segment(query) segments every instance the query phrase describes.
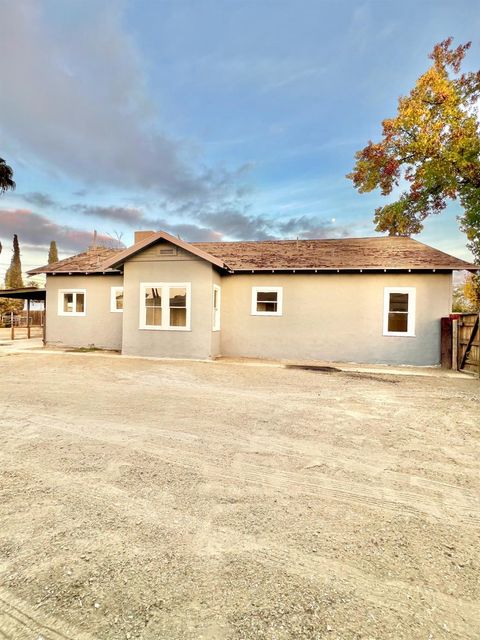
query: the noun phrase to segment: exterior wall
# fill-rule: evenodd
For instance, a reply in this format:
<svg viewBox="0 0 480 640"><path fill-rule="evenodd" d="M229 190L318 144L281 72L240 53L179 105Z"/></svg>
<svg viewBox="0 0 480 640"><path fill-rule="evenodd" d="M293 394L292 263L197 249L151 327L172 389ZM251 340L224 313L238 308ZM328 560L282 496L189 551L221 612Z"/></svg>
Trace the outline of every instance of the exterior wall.
<svg viewBox="0 0 480 640"><path fill-rule="evenodd" d="M100 275L78 276L47 276L46 289L46 343L52 345L79 347L93 346L100 348L120 350L122 338L122 313L115 313L110 311L110 287L123 285L123 276L104 276ZM58 316L58 291L62 289L86 289L86 316Z"/></svg>
<svg viewBox="0 0 480 640"><path fill-rule="evenodd" d="M160 242L131 258L124 266L124 303L123 326L123 344L122 353L128 355L175 358L209 358L216 354L217 347L211 344L218 339L212 340L212 292L215 273L210 263L179 249L175 248L175 254L170 256L159 253L172 246L165 242ZM191 329L187 331L140 329L140 283L165 283L186 282L191 283Z"/></svg>
<svg viewBox="0 0 480 640"><path fill-rule="evenodd" d="M250 274L222 277L222 318L221 349L222 355L287 359L300 359L371 363L426 365L438 364L440 360L440 318L451 313L452 279L450 274ZM416 322L415 337L403 337L383 336L384 287L416 287ZM283 315L279 317L251 315L251 290L253 286L283 286Z"/></svg>

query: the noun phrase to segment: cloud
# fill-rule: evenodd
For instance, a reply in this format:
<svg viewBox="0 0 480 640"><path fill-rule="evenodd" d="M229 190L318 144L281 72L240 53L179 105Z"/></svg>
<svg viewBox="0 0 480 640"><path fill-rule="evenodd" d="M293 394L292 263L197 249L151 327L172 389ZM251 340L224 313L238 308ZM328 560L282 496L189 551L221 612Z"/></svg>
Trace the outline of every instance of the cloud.
<svg viewBox="0 0 480 640"><path fill-rule="evenodd" d="M57 207L57 202L48 194L41 192L31 192L23 194L19 194L22 199L26 202L35 206L43 208L47 207L52 208Z"/></svg>
<svg viewBox="0 0 480 640"><path fill-rule="evenodd" d="M249 215L233 210L226 209L213 212L200 214L198 219L202 222L213 228L223 237L225 236L230 239L241 240L247 239L258 240L272 239L276 236L272 234L272 220L262 216Z"/></svg>
<svg viewBox="0 0 480 640"><path fill-rule="evenodd" d="M158 106L151 99L144 70L145 64L134 41L123 25L122 4L87 2L68 5L71 14L66 22L62 2L54 20L48 18L45 4L30 0L2 3L2 18L0 22L0 69L3 86L9 89L2 92L0 103L0 133L15 147L16 155L33 164L41 162L41 167L87 184L119 187L128 190L151 190L174 200L194 198L203 200L220 196L235 181L235 174L197 166L192 145L183 140L175 139L163 131L157 116Z"/></svg>
<svg viewBox="0 0 480 640"><path fill-rule="evenodd" d="M145 217L143 213L140 209L133 207L111 206L99 206L79 204L75 204L67 207L66 208L89 217L97 217L103 219L124 223L130 226L136 226L144 223Z"/></svg>
<svg viewBox="0 0 480 640"><path fill-rule="evenodd" d="M306 216L273 218L269 216L248 214L246 207L241 210L234 206L204 207L198 211L194 202L187 202L173 209L169 209L167 203L161 203L160 207L167 215L159 217L147 215L143 209L138 207L102 206L75 204L67 208L86 216L121 224L136 229L165 230L175 235L179 234L184 238L191 241L212 240L263 240L298 237L304 238L345 237L352 234L352 225L340 225L330 218L326 220L316 216ZM178 220L179 216L186 216L186 221ZM193 224L193 219L199 224Z"/></svg>
<svg viewBox="0 0 480 640"><path fill-rule="evenodd" d="M27 209L0 210L0 238L5 239L4 247L10 242L14 234L18 235L21 246L27 246L47 248L52 240L57 241L59 251L81 252L85 250L88 246L92 244L93 236L91 231L76 229L67 225L60 225L46 217L35 213ZM98 234L98 242L107 245L111 245L115 242L108 235Z"/></svg>

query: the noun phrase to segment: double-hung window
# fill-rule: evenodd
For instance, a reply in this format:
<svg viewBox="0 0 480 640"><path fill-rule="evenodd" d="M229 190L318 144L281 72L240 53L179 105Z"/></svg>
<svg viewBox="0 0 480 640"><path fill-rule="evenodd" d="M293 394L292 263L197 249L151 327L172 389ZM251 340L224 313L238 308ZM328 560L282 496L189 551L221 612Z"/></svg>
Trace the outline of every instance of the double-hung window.
<svg viewBox="0 0 480 640"><path fill-rule="evenodd" d="M386 287L384 290L384 310L383 335L388 336L398 336L415 337L415 317L416 295L416 289L412 287Z"/></svg>
<svg viewBox="0 0 480 640"><path fill-rule="evenodd" d="M167 330L190 330L191 302L191 283L141 283L140 288L140 320L139 325L140 329Z"/></svg>
<svg viewBox="0 0 480 640"><path fill-rule="evenodd" d="M251 315L272 316L282 316L283 296L283 287L252 287Z"/></svg>
<svg viewBox="0 0 480 640"><path fill-rule="evenodd" d="M111 299L110 312L123 312L123 298L124 292L123 287L119 286L114 286L116 287L111 287Z"/></svg>
<svg viewBox="0 0 480 640"><path fill-rule="evenodd" d="M221 299L221 288L217 285L213 285L213 304L212 331L220 331L220 321Z"/></svg>
<svg viewBox="0 0 480 640"><path fill-rule="evenodd" d="M86 316L86 289L62 289L58 291L58 315L63 316Z"/></svg>

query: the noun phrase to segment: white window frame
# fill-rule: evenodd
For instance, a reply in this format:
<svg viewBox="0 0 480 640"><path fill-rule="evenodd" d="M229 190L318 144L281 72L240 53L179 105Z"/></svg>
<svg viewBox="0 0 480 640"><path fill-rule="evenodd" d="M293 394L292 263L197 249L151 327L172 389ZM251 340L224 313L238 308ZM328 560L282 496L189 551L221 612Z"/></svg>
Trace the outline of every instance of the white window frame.
<svg viewBox="0 0 480 640"><path fill-rule="evenodd" d="M114 313L123 313L123 308L119 309L116 306L116 300L117 302L116 296L117 292L121 291L123 295L124 290L124 286L112 286L111 288L110 307L110 311Z"/></svg>
<svg viewBox="0 0 480 640"><path fill-rule="evenodd" d="M251 312L251 315L258 316L283 316L283 287L254 286L256 287L252 287ZM277 294L277 311L273 312L259 311L257 309L257 297L258 293L270 293L275 291Z"/></svg>
<svg viewBox="0 0 480 640"><path fill-rule="evenodd" d="M221 286L214 284L212 292L212 331L220 331L221 325ZM215 292L217 292L217 307L215 307Z"/></svg>
<svg viewBox="0 0 480 640"><path fill-rule="evenodd" d="M58 289L58 316L77 317L81 317L86 316L87 306L87 298L86 289ZM74 310L70 312L64 310L64 294L73 294L73 309L76 309L76 302L77 294L84 294L84 312L78 312Z"/></svg>
<svg viewBox="0 0 480 640"><path fill-rule="evenodd" d="M409 337L415 337L416 298L416 287L384 287L384 306L383 329L383 336ZM390 294L393 293L408 294L407 332L389 331L388 328L388 323L390 308Z"/></svg>
<svg viewBox="0 0 480 640"><path fill-rule="evenodd" d="M173 282L169 283L155 282L153 283L140 283L139 325L140 330L180 331L191 331L191 282ZM170 318L170 301L169 290L172 288L186 288L186 326L170 326L167 322ZM162 289L161 297L162 299L162 325L146 325L146 316L145 293L147 288L153 288Z"/></svg>

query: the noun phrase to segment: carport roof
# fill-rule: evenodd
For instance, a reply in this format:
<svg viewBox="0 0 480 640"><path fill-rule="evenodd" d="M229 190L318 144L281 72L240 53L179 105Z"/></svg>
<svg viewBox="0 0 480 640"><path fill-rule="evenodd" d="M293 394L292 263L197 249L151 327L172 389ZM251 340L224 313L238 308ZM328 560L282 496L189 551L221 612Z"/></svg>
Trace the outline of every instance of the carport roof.
<svg viewBox="0 0 480 640"><path fill-rule="evenodd" d="M46 300L46 289L42 289L33 287L24 287L26 288L8 289L0 290L0 298L26 299L35 300Z"/></svg>

